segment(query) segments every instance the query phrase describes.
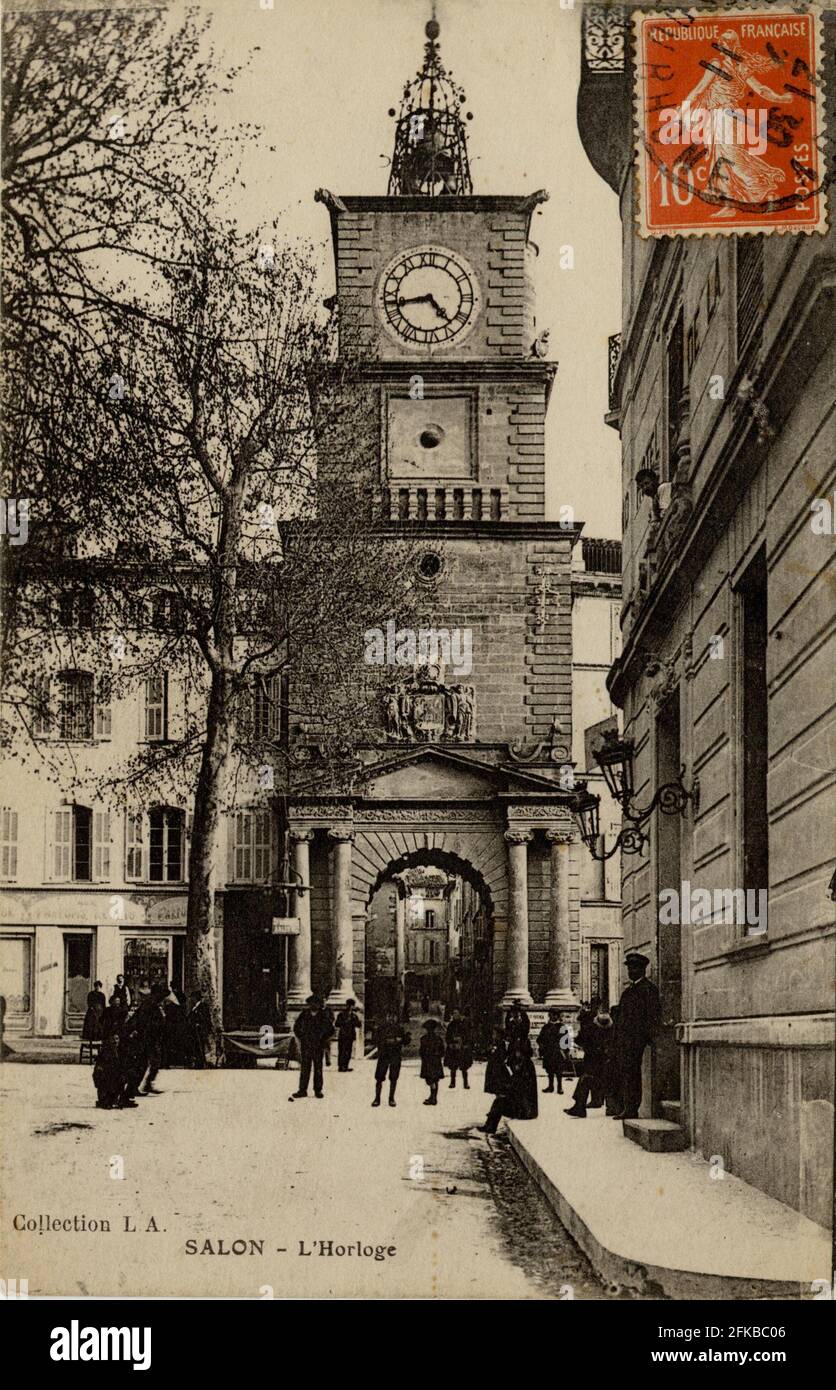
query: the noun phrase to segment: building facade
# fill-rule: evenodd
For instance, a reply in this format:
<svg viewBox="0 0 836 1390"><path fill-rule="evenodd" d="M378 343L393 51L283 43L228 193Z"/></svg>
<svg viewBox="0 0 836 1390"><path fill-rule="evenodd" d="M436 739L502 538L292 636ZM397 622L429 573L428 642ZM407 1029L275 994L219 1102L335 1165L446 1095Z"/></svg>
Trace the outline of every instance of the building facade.
<svg viewBox="0 0 836 1390"><path fill-rule="evenodd" d="M617 727L618 715L606 685L609 671L620 650L621 544L617 541L582 537L580 546L575 548L572 575L573 760L578 778L586 782L589 792L600 797L600 835L594 856L585 850L580 858L579 909L580 952L578 989L583 1003L599 999L611 1005L618 1001L623 976L620 854L615 845L621 828L621 810L609 791L593 754L604 729Z"/></svg>
<svg viewBox="0 0 836 1390"><path fill-rule="evenodd" d="M608 685L635 748L635 800L641 806L684 768L684 786L696 794L684 816L654 816L648 852L623 859L624 939L650 956L663 1007L663 1031L647 1065L646 1106L655 1114L679 1115L693 1146L705 1156L720 1156L727 1170L823 1223L829 1222L833 1144L833 1004L834 908L830 890L834 853L832 534L816 533L816 499L831 497L834 483L834 234L669 237L643 240L635 232L631 52L624 7L586 6L578 109L580 135L591 162L619 198L623 228L623 321L614 345L610 417L622 440L624 524L622 646ZM832 124L833 66L826 77ZM690 911L702 889L700 914Z"/></svg>

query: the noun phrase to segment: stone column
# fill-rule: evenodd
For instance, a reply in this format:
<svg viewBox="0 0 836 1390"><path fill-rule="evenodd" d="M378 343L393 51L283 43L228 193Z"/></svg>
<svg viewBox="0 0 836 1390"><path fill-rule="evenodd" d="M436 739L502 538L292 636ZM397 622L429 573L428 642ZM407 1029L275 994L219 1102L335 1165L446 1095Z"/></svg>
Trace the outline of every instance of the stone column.
<svg viewBox="0 0 836 1390"><path fill-rule="evenodd" d="M517 1001L526 1006L532 1004L528 981L529 955L527 856L527 844L532 839L530 831L509 830L504 833L507 846L509 896L508 913L506 990L501 1003L505 1006Z"/></svg>
<svg viewBox="0 0 836 1390"><path fill-rule="evenodd" d="M570 847L575 837L573 832L559 829L550 829L546 833L551 846L550 867L550 911L548 977L545 1004L550 1007L578 1007L571 987L571 946L569 877Z"/></svg>
<svg viewBox="0 0 836 1390"><path fill-rule="evenodd" d="M396 992L396 1001L399 1019L401 1019L404 999L404 985L406 946L405 908L406 888L404 884L396 882L395 959L394 969Z"/></svg>
<svg viewBox="0 0 836 1390"><path fill-rule="evenodd" d="M311 932L310 866L309 847L314 833L309 830L290 830L293 858L293 867L296 872L295 880L300 886L294 890L294 914L298 917L300 925L299 935L290 939L289 977L288 986L288 1004L295 1006L303 1005L311 993L311 963L312 955Z"/></svg>
<svg viewBox="0 0 836 1390"><path fill-rule="evenodd" d="M332 860L334 967L334 985L328 997L329 1005L342 1005L353 996L353 921L351 897L351 846L354 836L350 830L330 829L328 833L333 843Z"/></svg>

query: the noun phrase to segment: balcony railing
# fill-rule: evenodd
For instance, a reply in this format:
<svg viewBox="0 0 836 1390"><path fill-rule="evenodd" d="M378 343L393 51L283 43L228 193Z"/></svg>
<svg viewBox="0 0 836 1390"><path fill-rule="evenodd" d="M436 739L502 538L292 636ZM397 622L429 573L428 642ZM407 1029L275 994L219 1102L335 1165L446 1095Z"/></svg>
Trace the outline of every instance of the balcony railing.
<svg viewBox="0 0 836 1390"><path fill-rule="evenodd" d="M601 574L621 575L622 569L622 546L619 540L582 538L582 556L586 571Z"/></svg>

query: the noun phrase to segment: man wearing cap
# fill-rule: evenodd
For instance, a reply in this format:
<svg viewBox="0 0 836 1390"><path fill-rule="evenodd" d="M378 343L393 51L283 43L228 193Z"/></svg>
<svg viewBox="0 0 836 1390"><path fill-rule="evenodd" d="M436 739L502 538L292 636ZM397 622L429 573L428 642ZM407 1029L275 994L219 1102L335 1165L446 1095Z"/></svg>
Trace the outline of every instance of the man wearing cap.
<svg viewBox="0 0 836 1390"><path fill-rule="evenodd" d="M650 959L637 950L627 951L625 961L629 979L619 1001L615 1041L616 1066L621 1080L621 1094L622 1108L612 1117L618 1119L633 1119L638 1117L642 1096L642 1059L645 1047L655 1038L661 1019L661 1005L658 989L645 975Z"/></svg>
<svg viewBox="0 0 836 1390"><path fill-rule="evenodd" d="M314 1083L315 1098L323 1098L323 1053L328 1040L333 1036L334 1028L333 1023L319 996L312 995L307 998L305 1009L300 1012L294 1025L294 1033L299 1041L301 1058L299 1088L289 1099L306 1098L312 1068Z"/></svg>
<svg viewBox="0 0 836 1390"><path fill-rule="evenodd" d="M351 1070L350 1064L356 1035L361 1026L360 1020L357 1013L355 1000L349 999L342 1010L336 1015L336 1022L338 1057L338 1071L347 1072Z"/></svg>

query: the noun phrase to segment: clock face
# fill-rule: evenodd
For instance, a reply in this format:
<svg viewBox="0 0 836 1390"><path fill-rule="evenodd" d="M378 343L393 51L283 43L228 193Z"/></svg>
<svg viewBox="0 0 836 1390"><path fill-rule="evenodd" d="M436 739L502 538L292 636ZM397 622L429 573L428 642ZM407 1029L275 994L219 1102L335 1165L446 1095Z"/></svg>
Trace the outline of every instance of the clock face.
<svg viewBox="0 0 836 1390"><path fill-rule="evenodd" d="M478 316L480 297L475 274L463 257L440 246L424 245L398 254L383 272L378 289L378 308L385 326L401 343L417 348L458 344L472 329Z"/></svg>

